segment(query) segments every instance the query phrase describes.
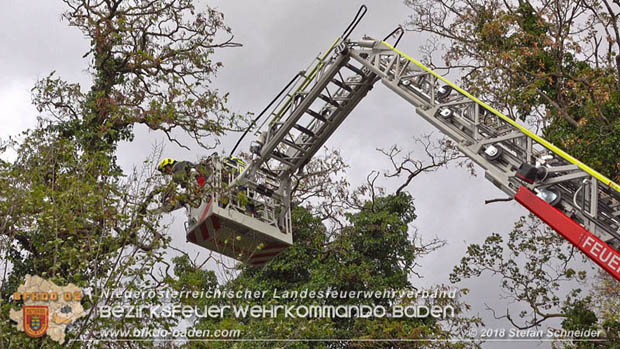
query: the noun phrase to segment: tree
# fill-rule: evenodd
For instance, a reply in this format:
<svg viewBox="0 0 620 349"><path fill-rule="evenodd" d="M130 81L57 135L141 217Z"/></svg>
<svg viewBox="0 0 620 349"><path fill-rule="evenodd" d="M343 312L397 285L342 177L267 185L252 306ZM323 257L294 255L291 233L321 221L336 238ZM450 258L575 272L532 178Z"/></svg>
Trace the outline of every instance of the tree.
<svg viewBox="0 0 620 349"><path fill-rule="evenodd" d="M63 0L69 9L63 16L73 26L77 28L90 40L91 48L85 56L90 58L90 72L93 77L93 85L87 93L82 93L79 86L53 78L53 74L39 82L33 91L35 104L40 110L49 111L56 121L55 126L67 136L77 138L86 149L95 140L104 139L106 144L115 145L121 140L131 140L133 125L142 124L153 130L163 131L172 141L171 131L177 127L192 136L198 144L205 146L204 139L222 133L235 120L225 107L226 95L221 96L207 85L222 63L213 62L210 57L215 48L235 46L231 36L223 42L216 41L221 32L230 33L230 29L224 25L222 14L209 8L204 12L197 12L191 0L160 2L140 0L128 1L115 1Z"/></svg>
<svg viewBox="0 0 620 349"><path fill-rule="evenodd" d="M620 306L617 301L618 283L601 270L594 280L587 278L589 268L584 268L583 262L585 257L579 258L580 253L558 234L534 217L521 217L506 241L498 234L492 234L481 244L473 244L468 246L466 254L454 269L450 277L452 282L457 283L469 278L488 277L498 277L504 295L511 305L501 312L488 307L496 319L506 319L515 329L538 329L549 324L549 319L559 319L561 327L556 329L570 331L601 330L601 335L595 338L603 341L590 342L558 343L570 348L599 348L612 347L618 344L617 330L618 326L617 316ZM587 287L587 281L593 282L594 288ZM514 308L525 308L515 314Z"/></svg>
<svg viewBox="0 0 620 349"><path fill-rule="evenodd" d="M97 339L96 331L102 328L172 328L177 321L164 319L146 323L139 319L125 319L121 322L99 318L96 305L141 302L129 299L116 300L101 294L101 290L144 290L174 287L156 273L166 262L164 257L169 239L164 234L165 229L156 210L158 196L165 188L152 177L158 154L145 158L144 167L127 173L116 164L116 148L119 142L132 140L135 126L141 124L165 134L180 145L171 133L177 127L205 148L213 146L224 130L236 127L237 117L225 108L226 97L210 87L209 82L221 64L211 60L214 49L233 46L230 29L222 23L222 14L209 8L199 12L190 0L153 1L89 0L64 0L68 9L62 17L79 29L90 42L90 49L84 56L90 60L89 72L94 82L85 92L79 85L60 80L53 72L33 87L33 100L39 111L45 113L40 119L39 126L22 134L21 140L8 139L2 149L13 146L18 155L14 161L0 162L0 239L4 271L0 287L1 301L0 347L49 347L55 344L47 337L33 341L24 336L17 336L14 326L8 319L8 310L18 304L7 302L26 274L39 275L61 286L71 282L93 292L84 300L88 315L69 328L68 338ZM160 300L146 299L143 304L158 304Z"/></svg>
<svg viewBox="0 0 620 349"><path fill-rule="evenodd" d="M268 296L264 298L244 300L234 300L234 304L256 305L333 306L362 304L374 306L384 306L387 310L396 305L412 305L425 299L398 297L341 298L337 297L304 297L277 299L270 297L274 290L292 292L333 290L338 292L379 291L388 290L403 291L416 289L410 278L418 259L443 245L442 241L434 240L422 245L417 234L412 236L408 226L416 218L411 195L403 192L395 195L378 196L365 200L362 207L345 213L348 223L343 223L337 235L331 235L319 217L314 216L305 208L298 206L293 210L293 224L296 243L263 267L244 266L236 278L221 287L225 290L263 290ZM355 342L355 346L363 347L392 346L390 339L437 339L464 336L471 327L479 324L479 320L462 316L467 306L454 297L442 296L429 302L454 307L456 316L438 319L432 317L410 318L340 318L336 317L286 318L282 312L276 318L243 318L203 319L195 327L206 329L234 328L242 330L246 338L269 339L385 339L387 342ZM273 346L272 342L253 342L247 346ZM416 347L446 346L427 342L419 342ZM294 347L306 347L311 345L299 342ZM462 347L478 347L476 342ZM345 346L346 341L332 345Z"/></svg>

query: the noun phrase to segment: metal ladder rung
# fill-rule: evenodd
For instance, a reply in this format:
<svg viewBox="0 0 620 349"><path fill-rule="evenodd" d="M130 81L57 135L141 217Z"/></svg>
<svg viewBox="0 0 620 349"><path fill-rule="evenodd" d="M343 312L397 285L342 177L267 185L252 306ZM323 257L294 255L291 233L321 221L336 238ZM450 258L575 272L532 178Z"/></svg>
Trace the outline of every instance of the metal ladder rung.
<svg viewBox="0 0 620 349"><path fill-rule="evenodd" d="M350 86L365 86L369 83L362 81L359 82L355 81L351 81L346 83Z"/></svg>
<svg viewBox="0 0 620 349"><path fill-rule="evenodd" d="M329 97L322 94L321 95L320 93L319 98L328 103L338 108L340 107L340 104L338 103L333 99Z"/></svg>
<svg viewBox="0 0 620 349"><path fill-rule="evenodd" d="M294 163L290 160L292 159L284 154L283 154L278 151L274 150L273 152L272 150L271 157L274 159L282 163L286 164L290 166L294 166Z"/></svg>
<svg viewBox="0 0 620 349"><path fill-rule="evenodd" d="M352 88L348 86L342 82L336 79L331 79L331 82L343 89L349 92L352 92Z"/></svg>
<svg viewBox="0 0 620 349"><path fill-rule="evenodd" d="M289 146L301 152L305 152L305 149L301 146L297 144L292 141L285 139L283 139L282 142L288 146Z"/></svg>
<svg viewBox="0 0 620 349"><path fill-rule="evenodd" d="M365 76L364 72L360 69L354 66L349 63L348 63L344 65L346 66L345 67L359 75L363 77L365 77Z"/></svg>
<svg viewBox="0 0 620 349"><path fill-rule="evenodd" d="M295 124L293 127L303 133L311 137L315 137L315 134L310 130L300 125Z"/></svg>
<svg viewBox="0 0 620 349"><path fill-rule="evenodd" d="M273 189L269 188L266 185L262 184L258 184L256 188L256 192L262 195L269 196L267 197L272 197L275 192Z"/></svg>
<svg viewBox="0 0 620 349"><path fill-rule="evenodd" d="M309 109L305 112L307 113L313 117L325 123L327 122L327 119L322 115L312 110Z"/></svg>
<svg viewBox="0 0 620 349"><path fill-rule="evenodd" d="M280 177L274 172L266 168L262 167L258 169L260 170L259 171L264 173L268 176L273 177L271 178L276 178Z"/></svg>

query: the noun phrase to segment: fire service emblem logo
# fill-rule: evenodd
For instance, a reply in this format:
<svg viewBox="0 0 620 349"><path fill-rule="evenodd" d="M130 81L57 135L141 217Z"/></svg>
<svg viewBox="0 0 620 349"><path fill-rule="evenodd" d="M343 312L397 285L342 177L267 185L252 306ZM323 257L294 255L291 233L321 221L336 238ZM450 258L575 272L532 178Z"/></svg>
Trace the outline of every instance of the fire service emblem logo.
<svg viewBox="0 0 620 349"><path fill-rule="evenodd" d="M67 327L86 314L81 304L83 293L81 289L72 284L65 286L59 286L38 276L26 275L24 283L20 285L12 297L13 302L17 307L22 302L22 309L10 309L9 315L10 319L16 322L15 328L26 333L29 337L40 337L46 335L61 345L65 342L65 332Z"/></svg>
<svg viewBox="0 0 620 349"><path fill-rule="evenodd" d="M23 324L24 330L28 336L33 337L38 337L43 336L46 332L48 328L48 319L49 311L48 306L23 306Z"/></svg>

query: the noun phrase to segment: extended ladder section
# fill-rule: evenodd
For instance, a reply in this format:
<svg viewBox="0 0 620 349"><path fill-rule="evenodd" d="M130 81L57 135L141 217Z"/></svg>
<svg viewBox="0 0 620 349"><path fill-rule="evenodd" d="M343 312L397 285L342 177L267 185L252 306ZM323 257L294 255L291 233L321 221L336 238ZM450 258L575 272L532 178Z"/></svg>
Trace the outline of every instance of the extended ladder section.
<svg viewBox="0 0 620 349"><path fill-rule="evenodd" d="M291 177L305 166L372 87L378 79L374 73L364 69L362 64L353 60L348 53L348 46L344 45L342 40L338 39L326 53L321 57L302 75L297 83L284 96L271 112L266 125L265 122L257 133L258 139L251 148L254 158L247 168L236 180L232 187L240 185L265 193L272 199L281 203L283 207L282 213L290 213ZM264 182L269 182L270 186L265 186Z"/></svg>
<svg viewBox="0 0 620 349"><path fill-rule="evenodd" d="M351 60L347 53L348 47L343 44L332 50L333 54L319 61L309 76L304 76L300 86L291 93L287 94L283 102L274 109L266 129L260 134L257 146L251 150L257 158L251 163L245 176L250 176L259 172L285 183L295 172L301 170L316 153L377 81L376 74L363 70L361 64Z"/></svg>
<svg viewBox="0 0 620 349"><path fill-rule="evenodd" d="M572 157L501 113L482 102L415 60L400 52L385 42L366 38L360 41L348 43L351 58L379 77L385 85L416 107L416 112L447 136L454 140L461 151L485 170L485 177L502 190L537 215L620 281L620 254L616 251L620 245L620 186Z"/></svg>

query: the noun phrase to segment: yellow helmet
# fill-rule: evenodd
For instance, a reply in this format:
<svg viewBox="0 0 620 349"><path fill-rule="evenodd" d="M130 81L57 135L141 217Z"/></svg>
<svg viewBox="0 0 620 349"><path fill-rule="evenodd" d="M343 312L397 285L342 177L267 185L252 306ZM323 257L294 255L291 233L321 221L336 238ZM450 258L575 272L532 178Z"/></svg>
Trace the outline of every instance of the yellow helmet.
<svg viewBox="0 0 620 349"><path fill-rule="evenodd" d="M160 162L158 166L158 170L161 172L163 172L164 168L168 165L173 165L177 161L171 158L165 158Z"/></svg>
<svg viewBox="0 0 620 349"><path fill-rule="evenodd" d="M233 156L229 156L227 159L228 162L233 166L238 167L240 171L243 171L245 169L246 163L240 158Z"/></svg>

